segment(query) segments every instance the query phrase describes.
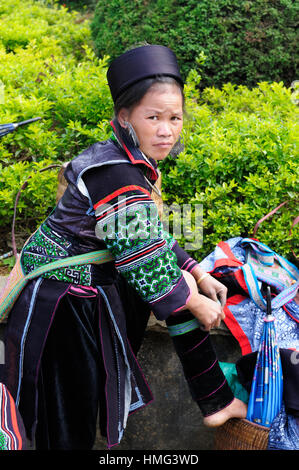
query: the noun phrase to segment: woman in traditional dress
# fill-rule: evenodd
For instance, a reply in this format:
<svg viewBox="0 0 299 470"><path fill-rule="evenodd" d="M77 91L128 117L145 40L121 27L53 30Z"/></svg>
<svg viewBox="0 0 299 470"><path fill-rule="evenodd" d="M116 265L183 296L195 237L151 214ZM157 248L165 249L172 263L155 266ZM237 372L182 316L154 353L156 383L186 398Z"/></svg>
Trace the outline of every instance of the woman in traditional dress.
<svg viewBox="0 0 299 470"><path fill-rule="evenodd" d="M54 261L63 260L64 265L35 277L23 290L11 311L6 332L5 382L22 415L28 438L34 441L37 449L91 449L94 444L98 411L101 431L110 447L120 442L130 413L148 404L152 396L136 358L150 313L167 324L192 394L202 413L206 426L218 426L231 417L246 417L246 406L234 397L220 368L209 338L210 329L219 325L224 316L222 309L226 299L226 288L200 268L199 264L182 249L170 234L164 231L151 195L158 176L157 164L177 148L183 124L184 112L183 84L175 54L165 46L149 45L129 50L114 60L108 70L107 77L115 107L111 139L94 144L70 162L64 175L69 185L54 211L32 236L22 250L21 263L26 274ZM96 261L82 262L82 257L99 252ZM79 256L77 265L68 265L68 259Z"/></svg>

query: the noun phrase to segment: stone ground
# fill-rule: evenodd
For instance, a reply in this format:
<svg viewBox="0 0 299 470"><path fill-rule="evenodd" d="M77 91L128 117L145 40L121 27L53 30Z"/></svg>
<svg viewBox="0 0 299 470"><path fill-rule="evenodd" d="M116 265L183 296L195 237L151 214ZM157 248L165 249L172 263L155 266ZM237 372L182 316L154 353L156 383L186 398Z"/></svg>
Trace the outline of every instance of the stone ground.
<svg viewBox="0 0 299 470"><path fill-rule="evenodd" d="M163 323L159 322L152 318L148 326L143 344L139 354L138 359L154 396L154 401L148 406L129 417L127 427L120 445L112 448L114 450L212 450L214 446L214 431L203 426L201 414L197 406L191 397L181 369L180 363L174 351L171 340ZM220 361L234 362L240 356L237 344L232 336L222 327L212 338ZM5 327L3 323L0 327L0 364L4 362L3 335ZM94 450L106 450L106 444L98 431ZM0 278L0 291L5 278Z"/></svg>

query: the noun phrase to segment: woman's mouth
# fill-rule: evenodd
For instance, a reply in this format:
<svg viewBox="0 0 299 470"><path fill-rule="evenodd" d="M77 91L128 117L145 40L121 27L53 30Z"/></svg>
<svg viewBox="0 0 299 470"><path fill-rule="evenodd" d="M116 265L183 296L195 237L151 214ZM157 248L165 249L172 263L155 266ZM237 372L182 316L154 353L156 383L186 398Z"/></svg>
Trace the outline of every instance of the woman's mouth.
<svg viewBox="0 0 299 470"><path fill-rule="evenodd" d="M167 148L172 147L172 143L168 142L163 142L159 143L153 145L156 147L163 148Z"/></svg>

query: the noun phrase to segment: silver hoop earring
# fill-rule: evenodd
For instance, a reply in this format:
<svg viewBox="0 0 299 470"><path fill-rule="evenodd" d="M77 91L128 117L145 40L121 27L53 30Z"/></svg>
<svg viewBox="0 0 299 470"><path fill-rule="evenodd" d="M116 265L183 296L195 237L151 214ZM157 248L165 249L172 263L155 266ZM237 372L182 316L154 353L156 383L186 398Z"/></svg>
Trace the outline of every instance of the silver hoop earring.
<svg viewBox="0 0 299 470"><path fill-rule="evenodd" d="M172 158L176 158L178 155L184 151L184 143L182 142L182 138L181 134L179 138L177 141L169 153L169 154Z"/></svg>
<svg viewBox="0 0 299 470"><path fill-rule="evenodd" d="M134 146L134 147L138 148L140 145L137 135L133 127L130 122L124 121L125 127L126 125L126 130L128 134L128 135L132 142Z"/></svg>

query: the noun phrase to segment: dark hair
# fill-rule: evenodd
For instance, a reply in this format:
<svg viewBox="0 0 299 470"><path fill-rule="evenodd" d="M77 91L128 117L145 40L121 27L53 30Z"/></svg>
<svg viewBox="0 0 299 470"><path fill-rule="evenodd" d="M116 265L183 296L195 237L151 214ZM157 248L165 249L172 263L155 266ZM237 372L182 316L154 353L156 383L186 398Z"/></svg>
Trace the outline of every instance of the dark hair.
<svg viewBox="0 0 299 470"><path fill-rule="evenodd" d="M139 104L139 103L152 86L158 83L167 84L173 84L177 86L180 90L182 95L183 101L183 108L184 110L185 100L183 89L180 83L175 79L169 76L157 76L153 78L149 78L142 80L131 86L118 97L114 104L114 112L116 117L122 108L132 109L134 107Z"/></svg>

